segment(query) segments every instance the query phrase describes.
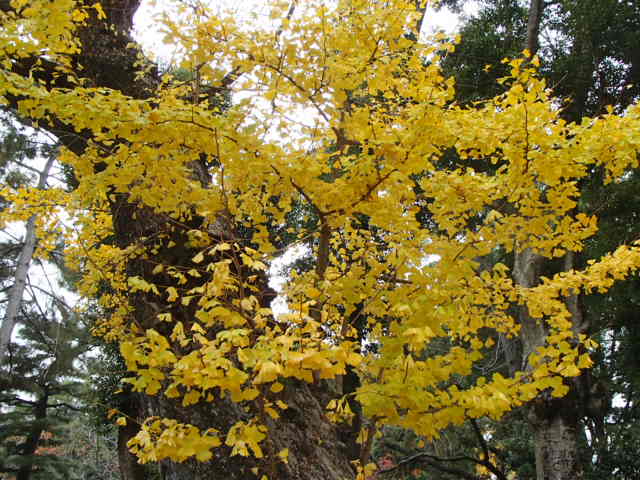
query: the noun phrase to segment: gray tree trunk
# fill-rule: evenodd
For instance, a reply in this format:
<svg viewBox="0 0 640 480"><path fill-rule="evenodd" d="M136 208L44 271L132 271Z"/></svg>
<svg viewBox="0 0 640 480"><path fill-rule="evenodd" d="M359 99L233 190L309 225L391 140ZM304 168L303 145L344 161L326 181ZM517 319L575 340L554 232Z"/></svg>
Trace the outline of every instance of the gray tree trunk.
<svg viewBox="0 0 640 480"><path fill-rule="evenodd" d="M537 480L579 480L583 475L582 468L579 458L578 445L582 407L581 402L581 382L577 379L565 379L571 389L564 398L554 398L548 392L544 392L528 406L528 416L534 435ZM525 307L521 307L517 318L521 326L520 337L522 348L522 364L524 369L529 369L528 359L530 354L545 344L545 339L548 332L542 320L532 318ZM545 258L527 249L521 252L516 252L515 257L513 275L517 284L527 288L533 287L538 283ZM574 331L582 329L582 318L576 295L567 298L567 306L573 317ZM569 253L565 259L565 269L573 268L573 254Z"/></svg>
<svg viewBox="0 0 640 480"><path fill-rule="evenodd" d="M582 466L579 461L579 454L577 444L579 423L567 419L567 415L553 415L543 418L539 415L535 415L534 419L536 470L537 480L578 480L583 478ZM561 403L566 403L563 398Z"/></svg>
<svg viewBox="0 0 640 480"><path fill-rule="evenodd" d="M16 324L19 309L24 293L29 268L35 249L37 241L35 231L37 218L33 214L28 220L25 227L24 243L19 256L14 279L14 283L9 292L8 301L5 313L0 330L0 368L4 362L11 339L12 334ZM51 168L55 160L52 155L47 161L43 169L40 173L37 188L44 189Z"/></svg>
<svg viewBox="0 0 640 480"><path fill-rule="evenodd" d="M582 397L580 389L581 385L578 379L567 379L571 390L564 398L554 398L548 392L544 392L528 406L528 417L534 433L537 480L579 480L584 476L579 458L578 445L582 407L579 401ZM531 317L526 307L521 307L518 313L518 318L521 328L520 336L522 368L527 369L531 368L528 362L530 354L543 345L548 331L542 320L537 320ZM529 249L515 252L513 276L516 283L526 288L531 288L538 284L542 269L548 260ZM531 0L530 5L525 46L533 56L537 53L539 46L539 34L544 5L543 0ZM567 298L567 307L571 313L575 332L582 331L584 327L576 294ZM573 268L574 254L570 251L565 258L564 270Z"/></svg>
<svg viewBox="0 0 640 480"><path fill-rule="evenodd" d="M539 35L544 4L544 0L531 0L529 9L529 13L527 27L527 39L525 47L529 51L531 55L535 55L539 48Z"/></svg>

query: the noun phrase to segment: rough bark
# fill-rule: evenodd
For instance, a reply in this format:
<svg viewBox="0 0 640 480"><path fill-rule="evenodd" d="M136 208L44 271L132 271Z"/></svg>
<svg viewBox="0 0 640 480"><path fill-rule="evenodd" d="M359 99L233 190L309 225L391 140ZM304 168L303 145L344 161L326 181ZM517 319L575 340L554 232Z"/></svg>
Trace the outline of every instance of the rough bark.
<svg viewBox="0 0 640 480"><path fill-rule="evenodd" d="M231 457L223 446L212 461L204 463L189 461L182 463L162 462L162 476L168 480L221 480L244 479L251 475L249 469L255 466L273 473L270 477L285 480L348 479L354 476L348 455L339 440L338 432L325 415L323 406L308 384L289 381L281 397L289 406L278 421L268 421L269 432L265 447L266 453L276 453L285 447L289 449L288 465L281 462L270 464L249 458L237 456ZM140 1L110 0L100 2L112 27L92 19L80 33L82 51L75 60L92 85L114 89L136 98L148 98L159 81L152 68L145 76L136 76L137 51L126 47L132 40L129 33L133 16ZM158 214L149 208L130 202L127 193L114 193L110 197L116 245L126 247L141 239L162 232L171 235L154 255L157 262L179 266L191 265L191 259L197 252L188 246L186 230L205 227L206 219L195 216L179 230L167 216ZM224 431L247 415L241 406L223 400L212 403L203 403L185 408L177 401L160 396L140 396L145 416L159 415L195 425L202 429L213 428ZM131 321L145 328L152 326L161 329L157 324L156 315L159 307L188 326L193 318L193 311L171 303L157 306L157 297L152 300L139 293L131 296L131 302L135 309ZM76 153L81 154L91 133L75 133L73 126L57 123L53 131L67 147ZM159 281L151 276L152 265L147 259L132 259L127 266L128 273L146 278L153 282ZM267 285L267 277L258 278L263 294L260 302L267 306L274 295ZM138 480L138 471L131 466L126 455L121 455L122 468L130 473L129 478ZM239 238L232 225L222 222L226 232L220 232L220 239ZM37 75L50 85L65 80L55 79L44 70ZM135 432L135 423L131 423L131 430L122 431L121 447ZM16 69L25 68L24 62L16 65Z"/></svg>
<svg viewBox="0 0 640 480"><path fill-rule="evenodd" d="M537 480L573 480L582 478L582 469L579 459L578 445L582 407L580 403L582 382L578 379L566 380L571 389L564 398L553 398L549 392L544 392L529 405L528 417L534 433ZM528 367L528 357L539 347L544 346L548 332L542 320L532 318L525 307L521 307L518 317L521 327L520 338L522 345L522 363L525 371ZM546 259L529 249L516 253L513 273L515 282L526 288L534 287L538 282ZM574 331L582 327L581 314L575 294L567 299L567 306L573 317ZM565 262L565 268L572 268L573 254L569 253Z"/></svg>
<svg viewBox="0 0 640 480"><path fill-rule="evenodd" d="M527 360L530 354L534 352L537 348L543 345L547 334L546 329L542 321L531 317L525 307L521 307L518 313L518 319L521 326L520 337L522 348L521 354L522 358L520 368L527 369ZM513 275L515 282L519 285L526 288L534 287L538 283L541 267L544 261L543 257L528 248L520 252L515 252Z"/></svg>
<svg viewBox="0 0 640 480"><path fill-rule="evenodd" d="M579 401L582 397L579 379L564 380L570 387L569 393L563 398L553 398L549 392L544 392L529 405L528 417L534 432L537 480L574 480L582 478L582 469L579 459L578 444L582 409ZM518 313L518 319L521 326L520 338L522 350L522 368L527 369L529 355L544 344L548 331L542 320L537 320L531 317L526 307L521 307ZM542 269L550 261L528 248L515 253L513 274L515 282L525 288L533 287L538 284ZM531 0L527 28L527 37L525 46L534 56L539 48L539 34L544 4L543 0ZM566 298L567 307L571 313L575 333L584 328L577 295ZM565 259L564 270L573 268L574 256L570 251Z"/></svg>
<svg viewBox="0 0 640 480"><path fill-rule="evenodd" d="M34 254L37 241L36 236L36 216L32 215L28 220L26 224L23 245L19 256L14 279L14 283L9 293L7 306L0 330L0 367L4 362L16 323L19 309L26 285L27 276L29 267ZM51 168L55 159L52 155L47 161L44 168L40 174L37 186L38 189L44 189Z"/></svg>
<svg viewBox="0 0 640 480"><path fill-rule="evenodd" d="M535 451L537 480L566 480L571 479L578 480L583 477L581 465L578 460L579 456L577 442L579 425L575 414L571 415L570 412L545 416L537 414L534 419L535 439ZM564 397L560 402L559 409L571 408ZM573 416L573 421L569 418Z"/></svg>
<svg viewBox="0 0 640 480"><path fill-rule="evenodd" d="M129 391L122 395L126 395L126 399L120 406L121 413L127 416L128 420L126 425L118 427L117 449L119 469L121 476L121 480L146 480L146 472L143 466L139 464L136 457L128 450L127 443L138 433L139 428L136 422L142 421L142 409L141 396L133 392Z"/></svg>

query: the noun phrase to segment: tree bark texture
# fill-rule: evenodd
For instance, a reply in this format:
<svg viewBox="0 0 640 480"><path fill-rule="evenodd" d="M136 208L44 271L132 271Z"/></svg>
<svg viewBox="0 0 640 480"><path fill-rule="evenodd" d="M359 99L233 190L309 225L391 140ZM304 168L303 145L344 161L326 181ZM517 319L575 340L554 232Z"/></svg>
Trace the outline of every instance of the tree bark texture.
<svg viewBox="0 0 640 480"><path fill-rule="evenodd" d="M571 389L565 397L555 398L548 392L544 392L528 406L528 418L534 433L537 480L579 480L583 474L578 449L578 445L583 407L581 402L583 398L581 377L564 380ZM538 348L544 346L548 332L543 321L531 317L526 307L520 307L518 318L521 326L520 337L522 348L522 363L525 370L528 366L528 357ZM526 288L534 287L538 283L543 265L547 259L535 253L530 248L515 254L513 275L515 282ZM582 316L578 306L577 295L567 298L567 306L572 315L573 324L577 329L582 326ZM573 254L569 253L565 263L565 268L572 268Z"/></svg>
<svg viewBox="0 0 640 480"><path fill-rule="evenodd" d="M535 415L534 423L536 468L537 480L567 480L571 479L578 480L583 478L582 470L579 460L577 441L579 434L578 430L579 424L576 420L575 415L567 411L562 414L556 414L547 416ZM568 405L565 397L558 402L563 405L558 405L560 410L573 407ZM550 404L556 403L552 401Z"/></svg>
<svg viewBox="0 0 640 480"><path fill-rule="evenodd" d="M268 462L240 456L231 457L225 446L217 449L211 462L186 461L182 463L163 461L161 467L163 478L167 480L243 480L251 476L250 469L255 466L271 473L270 478L282 480L340 480L354 477L349 455L340 440L338 430L326 417L323 404L310 386L302 382L288 381L282 396L288 407L279 420L266 422L269 430L263 447L267 454L275 454L285 448L289 449L288 463L264 464ZM149 98L159 83L159 77L152 67L145 76L136 76L137 50L126 47L132 40L130 31L139 0L108 0L100 2L107 16L106 24L93 17L79 33L83 49L75 60L92 86L111 88L137 99ZM180 266L190 265L197 250L188 246L186 230L204 228L207 219L194 216L182 230L176 229L167 216L158 214L148 207L130 202L127 193L115 193L110 196L116 246L124 248L138 242L141 237L170 232L170 237L155 255L156 262ZM183 407L180 402L161 396L140 395L140 416L161 416L192 424L203 430L209 428L225 431L236 422L246 418L246 412L238 405L226 400ZM131 294L134 311L131 320L143 328L163 328L157 324L158 298L150 299L144 293ZM119 446L121 469L126 480L143 480L143 471L130 463L131 459L124 451L125 443L137 433L136 423L132 421L130 426L120 431ZM78 134L72 126L59 123L52 130L71 151L81 155L92 135L85 131ZM153 282L159 281L151 273L153 266L149 261L140 258L129 261L126 272ZM168 302L159 307L188 326L195 312ZM257 281L263 294L260 303L267 307L274 295L267 283L268 279L264 276ZM238 238L233 227L222 218L215 224L231 230L218 232L220 239ZM45 68L35 75L51 86L58 86L66 80L48 76ZM16 63L15 71L29 72L29 62ZM194 175L206 183L206 173L193 171ZM10 8L6 2L0 0L0 8ZM12 99L14 108L19 99Z"/></svg>
<svg viewBox="0 0 640 480"><path fill-rule="evenodd" d="M529 13L527 25L527 38L525 48L529 51L532 56L536 54L539 48L539 35L544 4L544 0L531 0L529 8Z"/></svg>
<svg viewBox="0 0 640 480"><path fill-rule="evenodd" d="M571 388L565 397L555 398L548 392L542 392L528 407L528 417L534 433L537 480L576 480L582 478L583 474L579 459L578 444L583 407L581 403L583 382L579 378L565 379L565 383ZM519 308L518 317L521 328L520 335L522 368L527 371L529 356L538 348L544 346L548 330L543 321L532 318L525 306ZM514 281L522 287L531 288L538 284L543 270L551 261L527 248L515 252L513 273ZM543 0L531 0L527 26L527 37L525 46L533 56L539 50L539 37L544 5ZM584 327L577 295L572 295L566 299L567 308L571 312L574 332L581 333ZM565 259L564 270L570 270L574 265L574 253L569 251Z"/></svg>
<svg viewBox="0 0 640 480"><path fill-rule="evenodd" d="M138 463L137 458L128 450L127 443L140 431L137 423L143 420L142 416L144 413L141 395L134 392L129 391L123 395L127 397L120 407L120 413L126 415L128 419L126 425L118 427L117 449L119 469L121 476L121 480L146 480L146 472L144 467Z"/></svg>

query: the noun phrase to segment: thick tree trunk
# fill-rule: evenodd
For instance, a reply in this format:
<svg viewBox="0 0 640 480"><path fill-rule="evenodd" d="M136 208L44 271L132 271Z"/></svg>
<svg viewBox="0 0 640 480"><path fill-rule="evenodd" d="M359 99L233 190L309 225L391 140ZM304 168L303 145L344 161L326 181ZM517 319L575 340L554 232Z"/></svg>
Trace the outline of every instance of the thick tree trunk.
<svg viewBox="0 0 640 480"><path fill-rule="evenodd" d="M529 405L528 417L534 433L537 480L574 480L582 478L582 467L579 460L578 443L583 408L581 404L582 394L582 382L578 379L565 379L571 388L569 392L564 398L553 398L549 392L544 392ZM525 307L521 307L518 317L521 326L520 337L522 348L522 364L526 370L529 355L544 344L548 333L543 321L532 318ZM516 283L527 288L533 287L538 284L542 267L547 259L535 253L530 248L515 254L513 275ZM581 312L577 300L577 296L572 296L567 299L567 307L572 314L572 319L576 333L583 328ZM565 262L565 269L573 268L573 253L568 253Z"/></svg>
<svg viewBox="0 0 640 480"><path fill-rule="evenodd" d="M580 403L581 397L581 382L577 379L572 380L566 379L564 383L569 383L570 391L564 398L553 398L549 392L544 392L528 406L528 417L534 433L537 480L579 480L582 476L582 469L579 460L578 444L582 407ZM529 356L538 348L544 346L548 331L543 321L532 318L526 307L521 307L517 317L521 326L520 336L522 368L527 369ZM515 253L513 274L515 282L525 288L530 288L538 285L542 269L549 260L527 249ZM539 35L544 5L543 0L531 0L530 4L525 47L533 56L537 53L539 46ZM572 315L572 320L576 333L583 328L581 312L579 308L577 295L566 298L567 307ZM574 255L569 251L565 260L564 270L573 269Z"/></svg>
<svg viewBox="0 0 640 480"><path fill-rule="evenodd" d="M126 396L120 408L120 413L126 415L128 419L126 425L118 427L117 449L119 468L121 476L121 480L146 480L146 472L144 467L138 463L138 459L129 450L127 444L138 432L139 428L136 422L142 421L141 414L142 407L141 402L141 395L128 391L129 392L122 394Z"/></svg>
<svg viewBox="0 0 640 480"><path fill-rule="evenodd" d="M547 331L542 321L531 317L526 307L521 307L518 315L518 319L521 326L520 337L522 348L521 354L522 356L521 364L518 368L527 368L527 362L530 355L539 347L543 346L547 333ZM528 248L523 251L515 253L513 273L515 282L522 287L529 288L536 286L539 280L541 268L545 259Z"/></svg>
<svg viewBox="0 0 640 480"><path fill-rule="evenodd" d="M134 424L128 424L125 426L118 428L118 438L117 443L119 468L122 480L146 480L146 475L144 466L138 463L137 458L129 450L127 446L128 441L132 439L138 432L139 428Z"/></svg>
<svg viewBox="0 0 640 480"><path fill-rule="evenodd" d="M536 480L578 480L583 478L583 474L578 452L579 424L575 415L565 411L567 409L575 408L575 404L571 406L565 397L557 402L548 401L546 407L555 407L556 411L550 412L550 416L544 416L540 413L532 415L533 419L533 427L535 434ZM533 411L537 411L534 406Z"/></svg>
<svg viewBox="0 0 640 480"><path fill-rule="evenodd" d="M162 462L163 478L169 480L239 480L251 477L251 468L257 466L271 478L281 480L340 480L354 477L347 450L340 440L337 430L324 414L324 406L308 384L290 381L281 395L288 407L277 421L267 421L269 430L263 446L267 454L273 455L285 448L289 450L288 463L256 460L250 457L230 456L230 449L220 447L211 462L186 461L182 463ZM133 15L139 4L138 0L110 0L100 2L112 27L91 19L80 35L83 48L76 61L84 67L83 73L93 85L117 90L135 98L147 98L159 81L152 69L146 76L136 76L137 51L126 46L132 40L129 34ZM154 262L180 266L190 265L196 250L188 245L186 230L204 228L205 219L194 216L181 231L167 218L140 204L130 203L127 194L114 192L110 197L116 245L124 248L160 232L171 235L154 255ZM205 429L213 428L225 433L232 424L248 416L243 407L226 400L216 400L214 404L204 402L184 408L179 401L159 396L141 396L143 415L167 417ZM143 328L163 329L157 322L158 307L189 326L194 312L171 303L157 306L158 297L151 299L139 293L129 295L133 306L132 321ZM86 131L79 135L71 125L57 124L55 132L70 150L81 155L90 136ZM139 480L140 472L123 452L126 441L135 434L135 423L131 423L131 429L122 429L119 448L124 478ZM151 275L152 263L142 257L128 262L127 273L157 282ZM272 296L265 277L257 280L263 293L261 303L266 307ZM41 69L37 75L43 80L59 86L65 79L56 79ZM28 72L28 68L16 63L16 71ZM239 237L229 230L226 237ZM220 239L225 239L225 232L219 232ZM222 222L228 229L234 227Z"/></svg>
<svg viewBox="0 0 640 480"><path fill-rule="evenodd" d="M581 403L582 395L582 382L578 379L565 379L571 389L564 398L553 398L549 392L544 392L529 405L528 417L534 433L537 480L579 480L582 476L582 468L579 458L578 445L583 407ZM522 364L526 370L529 355L544 344L548 333L543 321L532 318L525 307L521 307L518 317L521 327L520 338L522 345ZM515 282L526 288L534 287L539 281L542 267L547 259L528 249L516 253L513 272ZM576 333L583 328L581 312L578 305L577 296L572 296L567 299L567 306L572 315L572 319ZM573 268L573 254L569 253L565 261L565 269Z"/></svg>
<svg viewBox="0 0 640 480"><path fill-rule="evenodd" d="M572 380L569 393L564 398L554 398L546 391L529 405L528 417L535 435L536 467L537 480L574 480L582 478L582 471L578 454L578 443L581 416L580 391L581 382ZM532 318L524 306L519 313L520 331L520 339L522 343L522 364L526 370L529 355L544 344L548 332L542 321ZM513 272L515 283L528 288L535 286L540 278L540 269L546 259L528 249L516 253ZM573 314L574 325L581 325L579 310L575 296L567 299L568 307Z"/></svg>

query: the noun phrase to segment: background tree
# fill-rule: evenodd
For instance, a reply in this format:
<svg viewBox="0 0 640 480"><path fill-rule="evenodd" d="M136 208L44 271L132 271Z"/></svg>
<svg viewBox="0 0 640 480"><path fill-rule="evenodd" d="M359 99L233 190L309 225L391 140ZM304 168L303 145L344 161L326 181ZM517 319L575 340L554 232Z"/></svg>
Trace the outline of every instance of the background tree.
<svg viewBox="0 0 640 480"><path fill-rule="evenodd" d="M40 478L85 479L91 462L100 455L80 459L70 454L70 445L80 441L75 430L80 429L81 417L86 422L88 409L86 352L96 345L87 328L93 315L89 310L78 315L64 300L72 297L74 274L65 268L60 243L45 256L37 255L32 262L38 243L36 236L37 217L23 217L24 222L3 225L2 264L0 275L3 297L0 310L3 319L12 318L15 341L6 345L7 356L0 383L0 420L2 432L0 442L0 469L7 478ZM68 178L54 161L59 151L49 136L19 124L15 116L3 114L0 124L0 150L2 183L15 189L37 188L41 190L52 185L65 185ZM19 259L23 262L23 292L16 296L15 288ZM99 449L102 433L95 431L90 443ZM103 448L100 453L104 457L113 456L114 451ZM2 209L11 204L2 198ZM102 467L96 467L95 472L102 472ZM12 316L5 313L13 308ZM31 253L24 254L26 246Z"/></svg>
<svg viewBox="0 0 640 480"><path fill-rule="evenodd" d="M75 466L61 455L62 446L67 440L66 424L81 410L80 397L82 369L78 363L81 356L88 348L87 338L88 333L77 321L74 315L64 307L52 303L49 308L40 310L36 307L23 307L22 325L19 334L20 341L11 348L7 364L8 371L0 398L0 402L4 407L0 416L1 432L0 443L3 453L0 459L3 473L14 473L17 480L25 480L43 478L74 478Z"/></svg>

